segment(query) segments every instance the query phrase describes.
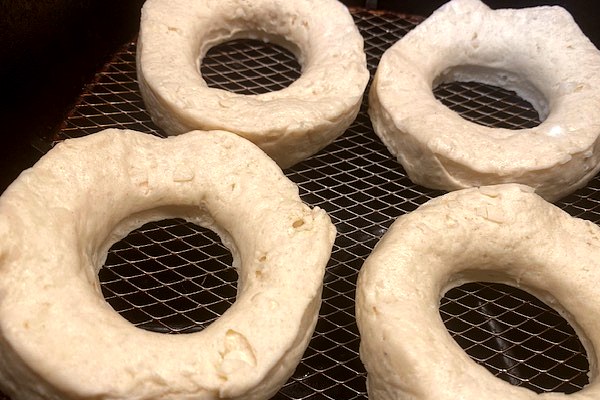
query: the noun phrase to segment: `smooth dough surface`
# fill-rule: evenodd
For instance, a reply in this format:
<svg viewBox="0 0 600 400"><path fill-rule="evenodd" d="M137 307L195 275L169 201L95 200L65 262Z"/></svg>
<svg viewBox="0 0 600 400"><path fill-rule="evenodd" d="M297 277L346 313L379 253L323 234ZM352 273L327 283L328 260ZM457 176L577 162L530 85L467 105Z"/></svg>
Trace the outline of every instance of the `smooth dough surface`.
<svg viewBox="0 0 600 400"><path fill-rule="evenodd" d="M476 186L514 182L529 185L547 200L554 201L585 185L600 170L600 53L581 31L569 13L559 7L544 7L492 10L479 0L452 0L439 9L385 52L378 67L369 96L369 111L375 131L414 182L430 188L452 190ZM431 90L443 82L474 81L514 90L520 97L530 102L540 115L541 124L534 128L515 130L486 127L464 119L435 98Z"/></svg>
<svg viewBox="0 0 600 400"><path fill-rule="evenodd" d="M191 132L186 135L165 139L132 131L109 130L60 143L29 170L24 171L0 198L0 359L0 388L15 400L64 399L173 399L266 399L275 394L293 372L311 337L320 307L323 274L331 251L335 230L324 210L302 204L296 187L262 151L243 138L228 132ZM198 333L170 335L138 329L122 317L104 300L97 275L111 245L148 221L179 217L217 232L231 252L238 275L237 300L222 316Z"/></svg>
<svg viewBox="0 0 600 400"><path fill-rule="evenodd" d="M474 400L483 399L500 400L553 399L590 400L600 398L600 383L598 379L598 350L600 346L600 228L591 222L573 217L534 194L529 187L514 183L455 191L434 199L394 222L361 268L357 285L357 321L361 336L360 354L368 374L369 400ZM569 395L558 393L538 394L495 377L484 367L472 360L450 336L439 314L440 299L448 289L473 281L502 282L530 292L562 314L576 331L586 350L590 368L590 383L580 391Z"/></svg>
<svg viewBox="0 0 600 400"><path fill-rule="evenodd" d="M155 123L171 136L195 129L222 129L239 134L259 146L283 168L291 166L317 152L343 133L356 117L369 76L363 45L363 39L346 7L337 0L148 0L143 6L137 56L138 78L144 101ZM201 60L212 46L238 38L253 38L272 42L287 48L295 54L302 68L301 76L289 86L281 90L255 95L236 94L225 90L208 87L200 72Z"/></svg>

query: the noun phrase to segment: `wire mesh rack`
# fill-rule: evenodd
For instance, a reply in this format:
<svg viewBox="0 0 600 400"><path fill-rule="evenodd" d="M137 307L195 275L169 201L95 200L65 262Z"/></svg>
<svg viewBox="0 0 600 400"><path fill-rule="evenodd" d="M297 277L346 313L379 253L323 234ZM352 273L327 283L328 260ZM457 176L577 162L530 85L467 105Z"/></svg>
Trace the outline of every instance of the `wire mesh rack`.
<svg viewBox="0 0 600 400"><path fill-rule="evenodd" d="M337 228L338 234L326 273L320 317L312 340L293 376L273 399L366 399L366 373L359 357L359 337L354 314L355 283L359 269L379 239L395 219L442 193L414 185L374 133L367 114L365 100L357 119L344 135L318 154L286 171L286 175L299 186L302 199L312 206L319 206L328 212ZM99 275L104 296L114 309L138 327L169 334L194 332L203 329L222 314L235 301L237 275L231 266L232 256L213 232L178 219L149 223L134 231L111 248L107 261ZM529 294L506 285L475 282L450 290L441 300L440 314L447 328L456 341L472 358L498 377L540 393L550 391L570 393L581 389L588 381L588 363L584 349L570 325L553 310ZM146 111L136 83L135 43L130 43L119 51L86 89L52 141L87 135L106 128L128 128L163 136ZM282 48L256 41L238 40L213 47L203 62L201 72L209 85L241 93L261 93L285 87L300 75L300 67L293 56ZM537 114L530 105L506 90L475 83L448 83L435 89L436 98L466 118L484 125L516 129L534 126L539 123ZM369 70L373 74L382 53L421 21L418 17L372 10L352 9L352 14L364 38ZM587 186L557 204L574 216L600 223L600 178L596 178Z"/></svg>

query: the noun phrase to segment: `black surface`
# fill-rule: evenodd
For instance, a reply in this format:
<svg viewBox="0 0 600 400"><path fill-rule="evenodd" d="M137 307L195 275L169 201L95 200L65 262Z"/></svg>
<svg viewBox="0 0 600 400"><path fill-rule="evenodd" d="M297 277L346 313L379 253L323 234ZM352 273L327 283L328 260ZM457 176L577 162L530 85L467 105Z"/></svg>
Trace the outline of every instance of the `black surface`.
<svg viewBox="0 0 600 400"><path fill-rule="evenodd" d="M96 72L123 43L135 36L139 27L139 13L142 0L9 0L0 2L0 81L2 85L0 116L2 123L0 130L0 172L0 193L16 177L21 170L33 164L41 154L31 146L32 141L49 136L51 132L56 131L63 120L67 111Z"/></svg>

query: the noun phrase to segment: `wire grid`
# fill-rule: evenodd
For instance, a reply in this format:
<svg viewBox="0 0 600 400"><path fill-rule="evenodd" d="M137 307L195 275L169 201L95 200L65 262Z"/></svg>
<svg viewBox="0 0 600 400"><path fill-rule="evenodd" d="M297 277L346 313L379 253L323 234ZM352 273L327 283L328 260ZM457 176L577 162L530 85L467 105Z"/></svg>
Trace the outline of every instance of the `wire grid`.
<svg viewBox="0 0 600 400"><path fill-rule="evenodd" d="M302 361L291 378L273 399L366 399L365 371L358 354L359 338L354 315L355 283L359 269L379 239L395 219L442 193L414 185L373 132L364 103L357 119L344 135L318 154L285 172L290 179L298 184L304 202L327 210L337 228L338 234L326 273L320 317L313 337ZM224 312L235 300L237 275L231 266L231 254L211 231L176 219L145 224L112 247L100 277L105 298L123 316L141 328L168 333L185 333L202 329ZM471 283L449 291L441 301L440 314L452 336L470 356L500 378L538 392L555 391L570 393L581 389L587 382L588 361L581 344L571 327L556 312L525 292L501 284ZM162 135L145 110L136 82L135 44L131 43L123 48L87 88L53 141L85 135L110 127L127 128ZM211 86L244 93L259 93L284 87L299 75L299 66L291 54L277 47L254 41L234 41L213 48L203 62L202 73ZM438 99L467 118L486 125L519 128L534 126L540 121L532 107L511 92L475 83L449 83L437 88L434 93ZM364 37L369 70L373 74L382 53L420 21L417 17L385 12L352 9L355 21ZM572 215L600 222L600 178L596 177L589 185L557 204Z"/></svg>

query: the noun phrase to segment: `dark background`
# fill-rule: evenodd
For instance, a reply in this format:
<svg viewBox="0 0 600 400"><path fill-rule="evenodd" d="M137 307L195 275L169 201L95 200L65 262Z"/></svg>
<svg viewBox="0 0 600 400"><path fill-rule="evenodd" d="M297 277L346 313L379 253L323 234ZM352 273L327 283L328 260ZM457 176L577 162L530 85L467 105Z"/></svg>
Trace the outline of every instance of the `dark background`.
<svg viewBox="0 0 600 400"><path fill-rule="evenodd" d="M139 27L139 16L143 0L5 0L0 3L0 144L0 192L16 177L21 170L32 165L41 154L30 143L48 136L59 128L65 114L94 74L117 48L134 38ZM519 1L499 1L487 0L491 8L525 7L546 4L558 4L570 11L584 32L600 48L600 30L596 18L600 3L582 0L546 1L523 0ZM350 6L378 8L426 16L446 1L349 0L344 2Z"/></svg>

